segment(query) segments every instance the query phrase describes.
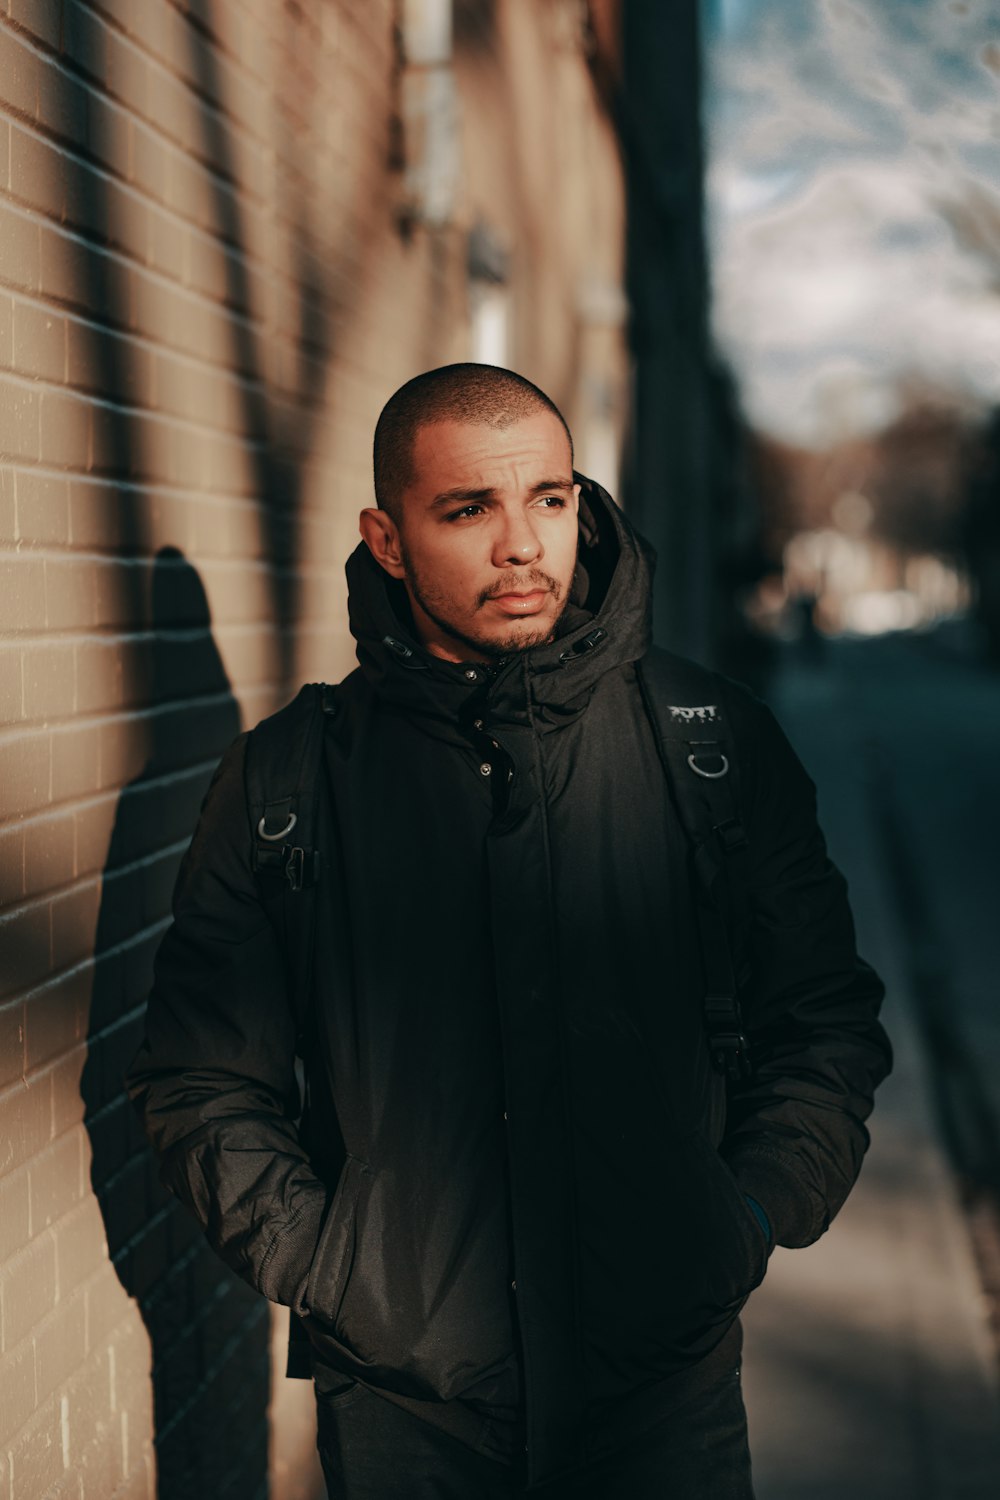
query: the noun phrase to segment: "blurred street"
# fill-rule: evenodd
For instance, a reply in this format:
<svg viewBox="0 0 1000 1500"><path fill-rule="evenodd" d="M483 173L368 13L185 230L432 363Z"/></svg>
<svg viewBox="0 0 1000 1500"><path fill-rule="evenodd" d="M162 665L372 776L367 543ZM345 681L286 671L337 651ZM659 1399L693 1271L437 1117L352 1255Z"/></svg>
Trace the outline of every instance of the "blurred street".
<svg viewBox="0 0 1000 1500"><path fill-rule="evenodd" d="M996 1285L998 1152L995 1121L1000 1118L1000 1017L995 999L1000 956L997 886L1000 810L995 778L1000 759L1000 678L981 665L963 624L947 624L930 633L791 647L769 698L819 788L820 813L833 857L848 876L862 950L888 983L885 1019L896 1050L895 1072L877 1096L871 1147L859 1185L827 1236L807 1252L776 1251L765 1286L752 1299L746 1324L745 1384L758 1500L877 1500L994 1497L1000 1490L1000 1399L997 1351L982 1275ZM961 1205L960 1192L974 1204L972 1217Z"/></svg>

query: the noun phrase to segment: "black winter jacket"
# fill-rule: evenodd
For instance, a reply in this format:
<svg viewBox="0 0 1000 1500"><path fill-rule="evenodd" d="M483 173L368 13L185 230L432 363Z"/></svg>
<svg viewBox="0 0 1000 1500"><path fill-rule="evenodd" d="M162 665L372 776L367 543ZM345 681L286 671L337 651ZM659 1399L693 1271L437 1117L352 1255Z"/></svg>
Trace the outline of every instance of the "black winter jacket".
<svg viewBox="0 0 1000 1500"><path fill-rule="evenodd" d="M824 1232L859 1172L874 1087L889 1068L888 1044L876 1018L883 987L857 955L843 879L829 862L815 816L813 787L769 712L744 689L706 672L706 702L722 694L739 749L753 919L744 1007L756 1065L751 1079L728 1090L709 1060L688 858L635 676L649 645L650 551L602 490L587 485L580 543L591 585L587 611L572 608L559 639L491 669L429 657L411 633L401 592L360 546L348 564L351 619L361 666L338 688L338 711L326 732L322 844L327 872L318 891L311 1087L334 1113L328 1136L309 1152L297 1131L296 1036L279 936L266 915L251 867L242 736L220 764L178 881L173 922L159 953L145 1039L128 1081L170 1188L195 1211L217 1253L263 1295L294 1308L323 1367L350 1375L486 1451L502 1452L519 1410L532 1481L564 1470L621 1438L730 1333L745 1297L764 1275L769 1247L744 1193L761 1202L782 1245L804 1246ZM574 650L597 618L606 635L593 650Z"/></svg>

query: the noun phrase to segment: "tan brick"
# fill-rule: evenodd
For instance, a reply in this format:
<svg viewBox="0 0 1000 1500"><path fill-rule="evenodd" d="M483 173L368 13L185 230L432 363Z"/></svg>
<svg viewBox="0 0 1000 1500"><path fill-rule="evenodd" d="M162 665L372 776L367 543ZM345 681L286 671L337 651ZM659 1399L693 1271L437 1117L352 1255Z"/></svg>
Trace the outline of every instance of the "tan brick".
<svg viewBox="0 0 1000 1500"><path fill-rule="evenodd" d="M19 537L34 544L51 545L65 545L69 539L69 507L68 486L64 478L21 470L16 476L15 490L17 507L17 520Z"/></svg>
<svg viewBox="0 0 1000 1500"><path fill-rule="evenodd" d="M88 258L99 253L95 250L85 250L59 229L44 223L39 226L35 241L38 260L38 278L41 294L71 304L78 302L86 283L83 268Z"/></svg>
<svg viewBox="0 0 1000 1500"><path fill-rule="evenodd" d="M5 961L0 972L0 994L12 995L43 982L51 970L51 921L48 903L35 901L15 910L3 917L2 926Z"/></svg>
<svg viewBox="0 0 1000 1500"><path fill-rule="evenodd" d="M43 562L28 555L0 554L0 618L5 631L32 631L45 628L45 571Z"/></svg>
<svg viewBox="0 0 1000 1500"><path fill-rule="evenodd" d="M158 9L158 6L135 5L133 0L93 0L93 8L114 22L123 30L134 33L140 12Z"/></svg>
<svg viewBox="0 0 1000 1500"><path fill-rule="evenodd" d="M41 809L48 804L51 748L47 731L39 734L30 733L4 738L0 743L0 818L17 817Z"/></svg>
<svg viewBox="0 0 1000 1500"><path fill-rule="evenodd" d="M26 29L39 41L52 50L57 50L60 42L61 14L61 0L8 0L8 12L11 20Z"/></svg>
<svg viewBox="0 0 1000 1500"><path fill-rule="evenodd" d="M0 1356L0 1443L5 1444L29 1421L37 1405L35 1348L32 1339L25 1339L19 1345Z"/></svg>
<svg viewBox="0 0 1000 1500"><path fill-rule="evenodd" d="M120 34L109 30L107 39L108 51L109 92L130 110L141 117L149 119L150 90L148 81L151 67L144 55L127 39ZM147 7L151 9L161 9L161 7Z"/></svg>
<svg viewBox="0 0 1000 1500"><path fill-rule="evenodd" d="M41 396L38 390L29 385L11 380L6 383L3 400L0 404L0 452L8 458L37 461L39 457ZM0 237L4 226L0 224Z"/></svg>
<svg viewBox="0 0 1000 1500"><path fill-rule="evenodd" d="M192 154L202 148L202 138L199 134L196 117L198 102L177 78L160 68L150 67L147 80L148 92L145 116L168 138L178 144L185 153ZM160 7L148 6L143 9L143 18L159 24L164 10ZM154 53L158 58L161 54L158 48L153 48Z"/></svg>
<svg viewBox="0 0 1000 1500"><path fill-rule="evenodd" d="M41 450L48 464L81 470L87 467L89 448L89 427L87 402L67 392L46 390L41 397L40 431Z"/></svg>
<svg viewBox="0 0 1000 1500"><path fill-rule="evenodd" d="M46 1493L64 1474L59 1397L53 1397L43 1405L32 1420L18 1435L10 1445L9 1456L11 1471L11 1500L31 1500Z"/></svg>
<svg viewBox="0 0 1000 1500"><path fill-rule="evenodd" d="M0 1307L2 1311L2 1348L5 1352L14 1348L56 1304L57 1294L55 1243L50 1233L33 1239L31 1243L6 1263L0 1290Z"/></svg>
<svg viewBox="0 0 1000 1500"><path fill-rule="evenodd" d="M81 1134L85 1128L79 1126L56 1140L29 1164L32 1234L37 1235L62 1218L83 1199L84 1189L81 1144ZM60 1295L65 1290L60 1277Z"/></svg>
<svg viewBox="0 0 1000 1500"><path fill-rule="evenodd" d="M146 258L152 268L178 281L184 280L188 230L173 215L150 208L147 220L147 232L148 236Z"/></svg>
<svg viewBox="0 0 1000 1500"><path fill-rule="evenodd" d="M16 541L15 469L6 461L6 456L0 450L0 543L9 544ZM0 554L0 581L6 577L13 562Z"/></svg>
<svg viewBox="0 0 1000 1500"><path fill-rule="evenodd" d="M147 252L149 208L147 201L142 195L146 184L140 178L132 187L118 181L108 184L105 195L104 230L110 244L117 247L131 258L142 261ZM120 316L126 305L123 293L125 284L119 274L111 283L121 304ZM130 125L134 137L137 128Z"/></svg>
<svg viewBox="0 0 1000 1500"><path fill-rule="evenodd" d="M47 608L46 623L49 630L85 630L97 624L96 581L97 566L91 558L63 557L48 557L45 563L45 575Z"/></svg>
<svg viewBox="0 0 1000 1500"><path fill-rule="evenodd" d="M0 76L3 80L4 100L8 107L15 112L33 119L36 115L39 92L39 82L41 70L38 57L16 33L7 28L0 28Z"/></svg>
<svg viewBox="0 0 1000 1500"><path fill-rule="evenodd" d="M30 1200L28 1167L23 1168L0 1179L0 1260L5 1261L28 1243L30 1236Z"/></svg>
<svg viewBox="0 0 1000 1500"><path fill-rule="evenodd" d="M0 368L11 369L13 365L13 299L9 294L0 292ZM0 150L2 150L3 132L2 122L0 125ZM0 162L0 171L2 171L2 162Z"/></svg>
<svg viewBox="0 0 1000 1500"><path fill-rule="evenodd" d="M45 1500L83 1500L82 1476L78 1471L66 1471L62 1476L46 1493ZM114 1500L118 1500L117 1494Z"/></svg>
<svg viewBox="0 0 1000 1500"><path fill-rule="evenodd" d="M10 204L0 204L0 278L17 288L32 292L38 289L39 281L40 246L39 225ZM0 452L4 451L4 445L0 441ZM2 76L2 60L0 60L0 76Z"/></svg>
<svg viewBox="0 0 1000 1500"><path fill-rule="evenodd" d="M51 1079L43 1074L0 1091L0 1118L3 1122L3 1130L0 1136L0 1175L17 1169L43 1148L52 1137L52 1096Z"/></svg>
<svg viewBox="0 0 1000 1500"><path fill-rule="evenodd" d="M74 691L74 651L71 641L49 644L34 643L23 647L23 716L29 723L72 715Z"/></svg>
<svg viewBox="0 0 1000 1500"><path fill-rule="evenodd" d="M122 1486L116 1494L115 1500L155 1500L156 1486L153 1474L151 1440L133 1436L133 1429L140 1424L128 1413L123 1413L123 1447L126 1453L126 1464L134 1453L134 1465L127 1473ZM143 1433L150 1424L142 1423L139 1430ZM145 1446L140 1446L141 1442L148 1445L148 1453ZM90 1496L83 1499L90 1500Z"/></svg>
<svg viewBox="0 0 1000 1500"><path fill-rule="evenodd" d="M126 491L118 487L115 482L91 476L71 476L69 480L71 545L82 550L98 549L113 550L121 542L127 512Z"/></svg>
<svg viewBox="0 0 1000 1500"><path fill-rule="evenodd" d="M88 973L75 971L56 980L33 993L26 1005L26 1050L28 1071L32 1071L50 1060L71 1050L85 1037L89 998ZM57 955L57 962L61 961L61 955Z"/></svg>
<svg viewBox="0 0 1000 1500"><path fill-rule="evenodd" d="M71 810L33 819L25 824L24 865L25 895L37 897L71 882L74 876L75 856L75 826Z"/></svg>
<svg viewBox="0 0 1000 1500"><path fill-rule="evenodd" d="M129 179L142 189L144 193L160 201L165 197L167 179L168 149L160 136L142 124L135 123L132 130L132 167Z"/></svg>
<svg viewBox="0 0 1000 1500"><path fill-rule="evenodd" d="M22 300L15 300L13 312L13 367L22 374L61 383L65 373L65 323L62 317L48 310Z"/></svg>
<svg viewBox="0 0 1000 1500"><path fill-rule="evenodd" d="M121 1446L120 1423L106 1419L98 1426L97 1412L102 1407L101 1394L86 1388L80 1395L80 1409L71 1420L75 1431L79 1432L85 1443L80 1461L81 1492L85 1500L94 1500L100 1496L113 1496L118 1500L123 1473Z"/></svg>
<svg viewBox="0 0 1000 1500"><path fill-rule="evenodd" d="M54 1310L34 1329L35 1365L37 1401L42 1403L53 1392L63 1387L83 1362L87 1353L86 1336L86 1300L84 1288L80 1288L66 1297L62 1297Z"/></svg>
<svg viewBox="0 0 1000 1500"><path fill-rule="evenodd" d="M51 737L52 773L51 777L52 801L57 804L75 798L93 795L99 788L100 781L99 764L99 728L95 724L54 730Z"/></svg>
<svg viewBox="0 0 1000 1500"><path fill-rule="evenodd" d="M123 644L120 639L88 639L75 644L75 703L77 712L84 714L113 710L122 704L122 662Z"/></svg>
<svg viewBox="0 0 1000 1500"><path fill-rule="evenodd" d="M14 125L11 130L10 147L10 190L13 197L28 206L58 221L64 216L65 198L66 165L56 149L32 131Z"/></svg>
<svg viewBox="0 0 1000 1500"><path fill-rule="evenodd" d="M69 388L82 392L98 389L100 380L100 362L96 347L96 331L93 324L76 318L68 318L66 324L66 383Z"/></svg>
<svg viewBox="0 0 1000 1500"><path fill-rule="evenodd" d="M19 721L24 717L23 700L22 655L23 649L21 645L16 643L0 644L0 721L9 724Z"/></svg>

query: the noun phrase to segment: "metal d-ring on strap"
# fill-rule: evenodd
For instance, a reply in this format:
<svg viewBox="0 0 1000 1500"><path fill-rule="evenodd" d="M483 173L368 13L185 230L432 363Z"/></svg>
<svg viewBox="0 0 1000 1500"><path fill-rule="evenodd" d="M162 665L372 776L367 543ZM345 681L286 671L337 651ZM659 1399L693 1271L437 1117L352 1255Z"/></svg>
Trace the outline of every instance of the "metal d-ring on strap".
<svg viewBox="0 0 1000 1500"><path fill-rule="evenodd" d="M729 768L728 758L720 752L719 757L722 763L722 768L714 772L702 769L697 763L695 753L687 755L687 763L695 773L707 779L719 779L728 774Z"/></svg>
<svg viewBox="0 0 1000 1500"><path fill-rule="evenodd" d="M297 815L292 811L290 812L286 826L278 833L269 833L265 831L265 823L266 815L261 817L257 827L257 833L262 840L277 842L286 838L295 827L297 820Z"/></svg>

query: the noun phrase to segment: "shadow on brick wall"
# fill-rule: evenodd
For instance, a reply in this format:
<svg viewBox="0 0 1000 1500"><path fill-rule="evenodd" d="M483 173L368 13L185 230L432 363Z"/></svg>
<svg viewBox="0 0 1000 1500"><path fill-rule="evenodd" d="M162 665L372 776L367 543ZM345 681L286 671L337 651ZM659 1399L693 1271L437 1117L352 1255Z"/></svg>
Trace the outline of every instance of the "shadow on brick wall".
<svg viewBox="0 0 1000 1500"><path fill-rule="evenodd" d="M241 728L239 711L212 634L208 604L200 576L179 551L165 547L156 557L151 580L151 627L140 695L149 708L149 754L143 769L120 796L106 864L97 933L95 973L86 1063L81 1084L92 1154L92 1185L104 1218L111 1261L122 1285L141 1311L151 1343L158 1500L232 1496L250 1500L268 1492L269 1306L230 1274L208 1249L192 1216L165 1192L123 1090L122 1073L139 1039L153 956L163 931L178 861L190 836L212 767Z"/></svg>
<svg viewBox="0 0 1000 1500"><path fill-rule="evenodd" d="M198 119L204 155L215 167L209 179L217 239L230 250L224 257L226 304L238 314L228 320L231 367L243 377L237 385L246 448L269 561L267 573L281 686L290 690L294 680L294 631L302 538L302 488L325 409L322 399L333 353L333 325L341 310L333 291L337 278L330 273L340 256L318 241L313 224L315 197L308 173L303 170L301 141L309 136L308 104L313 61L310 51L308 9L287 5L279 31L283 59L297 85L276 95L278 127L274 144L279 160L277 208L288 237L290 304L284 331L294 347L294 389L280 391L271 379L263 337L254 320L254 302L246 252L248 234L241 194L231 187L240 180L232 129L225 114L226 88L216 44L216 0L189 0L187 11L190 60L201 94L219 107L199 110Z"/></svg>

